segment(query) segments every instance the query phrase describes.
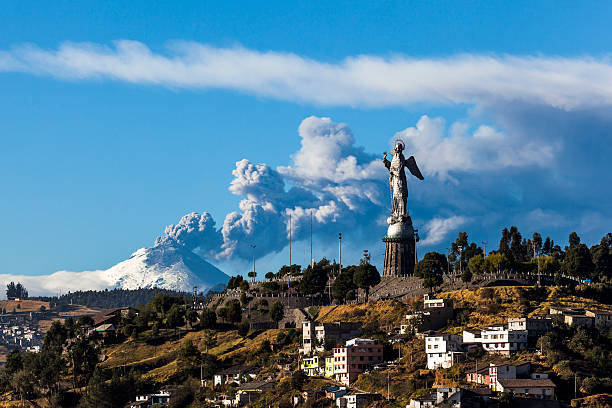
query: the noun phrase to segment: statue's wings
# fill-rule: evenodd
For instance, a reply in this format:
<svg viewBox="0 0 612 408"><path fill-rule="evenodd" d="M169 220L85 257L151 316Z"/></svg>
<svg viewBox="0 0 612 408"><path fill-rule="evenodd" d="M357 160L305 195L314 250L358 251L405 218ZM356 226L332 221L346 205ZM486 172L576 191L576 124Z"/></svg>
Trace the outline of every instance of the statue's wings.
<svg viewBox="0 0 612 408"><path fill-rule="evenodd" d="M424 178L419 169L416 162L415 158L411 155L405 162L406 167L409 169L410 173L414 175L416 177L421 180L425 179Z"/></svg>

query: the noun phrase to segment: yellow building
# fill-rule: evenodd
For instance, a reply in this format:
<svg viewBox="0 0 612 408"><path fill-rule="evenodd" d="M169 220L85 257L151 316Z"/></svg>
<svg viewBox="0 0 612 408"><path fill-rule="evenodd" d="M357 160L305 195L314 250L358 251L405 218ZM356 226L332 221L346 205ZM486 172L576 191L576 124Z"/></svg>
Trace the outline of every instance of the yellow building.
<svg viewBox="0 0 612 408"><path fill-rule="evenodd" d="M300 368L305 372L307 376L319 376L323 374L323 371L319 364L320 362L318 355L313 357L305 358L301 360Z"/></svg>
<svg viewBox="0 0 612 408"><path fill-rule="evenodd" d="M330 378L334 376L334 357L332 356L327 356L329 357L325 357L325 368L324 373L325 377L329 377Z"/></svg>

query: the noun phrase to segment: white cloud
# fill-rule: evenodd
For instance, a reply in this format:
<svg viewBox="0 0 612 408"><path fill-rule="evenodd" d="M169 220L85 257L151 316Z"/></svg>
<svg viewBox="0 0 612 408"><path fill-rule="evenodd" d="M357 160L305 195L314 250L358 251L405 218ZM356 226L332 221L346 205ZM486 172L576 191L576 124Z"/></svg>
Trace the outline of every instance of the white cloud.
<svg viewBox="0 0 612 408"><path fill-rule="evenodd" d="M407 143L407 152L416 157L420 167L426 175L436 175L443 179L447 178L450 172L457 171L466 172L498 170L510 167L517 167L536 166L545 167L550 165L560 147L560 142L554 143L527 141L520 135L509 136L489 126L481 125L470 135L468 124L460 122L453 123L447 136L445 122L443 118L430 118L424 114L419 120L415 127L411 127L397 133L392 139L401 138Z"/></svg>
<svg viewBox="0 0 612 408"><path fill-rule="evenodd" d="M4 287L10 282L21 282L27 289L30 296L47 295L54 295L60 293L66 293L70 291L85 290L99 290L110 289L114 287L116 282L111 282L103 271L85 271L81 272L59 271L49 275L42 275L36 276L22 275L0 274L0 286Z"/></svg>
<svg viewBox="0 0 612 408"><path fill-rule="evenodd" d="M283 100L329 105L372 106L402 105L419 102L486 104L502 101L544 105L568 110L612 106L612 65L607 58L578 57L572 58L537 56L458 55L440 58L414 58L398 55L385 57L366 55L350 56L336 63L325 63L290 53L257 51L239 47L217 48L193 42L176 41L169 44L167 53L155 53L141 42L120 39L111 46L87 43L64 43L56 50L47 50L31 45L14 46L11 50L0 52L0 70L25 72L69 79L109 79L134 83L197 89L217 88L235 90Z"/></svg>
<svg viewBox="0 0 612 408"><path fill-rule="evenodd" d="M463 216L452 216L448 218L441 218L437 217L432 219L425 225L424 229L426 233L426 238L420 242L423 245L436 245L442 242L446 238L449 233L454 231L469 221L469 219Z"/></svg>

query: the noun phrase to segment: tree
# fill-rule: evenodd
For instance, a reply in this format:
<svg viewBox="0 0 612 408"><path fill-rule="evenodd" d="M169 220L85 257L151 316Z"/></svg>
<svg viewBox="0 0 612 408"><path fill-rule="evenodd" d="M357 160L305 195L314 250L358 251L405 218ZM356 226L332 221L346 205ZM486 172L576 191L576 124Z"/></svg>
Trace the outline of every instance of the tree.
<svg viewBox="0 0 612 408"><path fill-rule="evenodd" d="M569 247L570 249L574 248L580 244L580 238L576 232L571 232L573 233L570 233L568 241L569 243Z"/></svg>
<svg viewBox="0 0 612 408"><path fill-rule="evenodd" d="M547 236L544 242L542 249L542 254L545 255L551 255L552 249L554 245L554 242Z"/></svg>
<svg viewBox="0 0 612 408"><path fill-rule="evenodd" d="M238 276L232 277L230 278L227 285L227 289L234 289L238 288L240 284L243 280L243 277L240 275L236 275Z"/></svg>
<svg viewBox="0 0 612 408"><path fill-rule="evenodd" d="M228 308L225 306L221 308L216 312L217 316L221 318L222 320L227 321L228 319Z"/></svg>
<svg viewBox="0 0 612 408"><path fill-rule="evenodd" d="M26 299L28 296L28 292L24 286L19 282L16 284L13 282L9 282L11 283L7 284L6 295L9 300L18 298L22 299Z"/></svg>
<svg viewBox="0 0 612 408"><path fill-rule="evenodd" d="M91 316L87 315L84 315L78 318L77 324L81 327L85 327L88 328L94 326L94 320Z"/></svg>
<svg viewBox="0 0 612 408"><path fill-rule="evenodd" d="M361 264L356 268L353 277L353 281L355 285L365 291L365 301L368 302L369 292L370 287L374 286L380 282L380 274L375 266L370 264L367 260L362 260Z"/></svg>
<svg viewBox="0 0 612 408"><path fill-rule="evenodd" d="M269 312L270 316L271 319L278 324L283 318L284 316L284 308L283 304L279 301L275 301L272 305Z"/></svg>
<svg viewBox="0 0 612 408"><path fill-rule="evenodd" d="M485 263L486 269L492 272L500 273L509 269L510 265L510 262L506 255L502 252L498 252L496 253L492 253L487 256Z"/></svg>
<svg viewBox="0 0 612 408"><path fill-rule="evenodd" d="M461 276L462 281L466 283L470 282L472 279L473 275L469 268L465 268L465 270L463 270L463 272Z"/></svg>
<svg viewBox="0 0 612 408"><path fill-rule="evenodd" d="M159 326L158 322L154 322L151 329L151 334L153 338L157 338L159 335Z"/></svg>
<svg viewBox="0 0 612 408"><path fill-rule="evenodd" d="M476 255L469 261L467 266L466 271L468 270L473 274L478 275L484 273L486 265L484 256L482 255Z"/></svg>
<svg viewBox="0 0 612 408"><path fill-rule="evenodd" d="M258 352L261 354L268 353L272 351L271 344L269 340L268 339L264 339L260 345Z"/></svg>
<svg viewBox="0 0 612 408"><path fill-rule="evenodd" d="M517 267L519 263L527 260L527 255L528 253L524 242L521 235L516 226L511 226L510 229L504 228L500 242L498 253L504 256L508 261L511 268Z"/></svg>
<svg viewBox="0 0 612 408"><path fill-rule="evenodd" d="M537 232L534 232L532 238L533 245L535 248L535 255L541 255L543 246L542 240L542 236Z"/></svg>
<svg viewBox="0 0 612 408"><path fill-rule="evenodd" d="M291 382L292 388L296 390L301 391L307 378L306 379L306 375L303 370L299 370L295 372L294 372L291 378Z"/></svg>
<svg viewBox="0 0 612 408"><path fill-rule="evenodd" d="M449 260L452 264L455 271L465 268L471 258L477 255L482 255L483 253L482 249L477 244L468 242L468 234L465 232L460 232L455 242L451 244L451 251L449 255Z"/></svg>
<svg viewBox="0 0 612 408"><path fill-rule="evenodd" d="M217 343L217 336L215 332L211 330L207 330L204 335L203 340L203 344L205 348L207 354L209 349L215 347Z"/></svg>
<svg viewBox="0 0 612 408"><path fill-rule="evenodd" d="M511 237L510 249L512 256L512 260L516 263L526 260L526 250L523 244L522 237L516 226L511 226L510 231L510 239Z"/></svg>
<svg viewBox="0 0 612 408"><path fill-rule="evenodd" d="M180 371L186 372L191 375L195 375L197 369L198 371L201 358L201 354L197 347L193 344L192 340L188 339L183 342L178 354L177 365Z"/></svg>
<svg viewBox="0 0 612 408"><path fill-rule="evenodd" d="M566 250L564 260L562 264L562 270L564 274L573 276L584 279L590 277L595 267L592 261L590 252L588 248L585 244L577 244L572 247L571 246Z"/></svg>
<svg viewBox="0 0 612 408"><path fill-rule="evenodd" d="M432 292L434 287L439 286L443 281L443 275L447 268L447 264L446 257L442 254L435 252L428 252L421 261L418 262L415 268L415 276L423 278L423 287L428 288Z"/></svg>
<svg viewBox="0 0 612 408"><path fill-rule="evenodd" d="M244 281L241 281L239 285L239 289L244 292L247 292L249 289L249 285L247 281L243 280Z"/></svg>
<svg viewBox="0 0 612 408"><path fill-rule="evenodd" d="M180 326L184 325L184 311L182 307L177 304L173 304L167 314L166 321L167 325L171 328L176 328Z"/></svg>
<svg viewBox="0 0 612 408"><path fill-rule="evenodd" d="M241 321L242 319L242 311L240 303L237 299L231 299L227 304L227 320L233 323L237 323Z"/></svg>
<svg viewBox="0 0 612 408"><path fill-rule="evenodd" d="M601 239L600 244L592 246L590 250L591 255L594 266L593 274L593 278L600 281L612 278L612 233L609 233Z"/></svg>
<svg viewBox="0 0 612 408"><path fill-rule="evenodd" d="M216 356L211 354L206 353L201 355L201 371L203 379L211 379L214 374L217 370L220 364Z"/></svg>
<svg viewBox="0 0 612 408"><path fill-rule="evenodd" d="M59 321L54 321L47 332L45 336L42 349L47 352L54 353L60 355L62 351L63 346L68 336L67 330L63 324Z"/></svg>
<svg viewBox="0 0 612 408"><path fill-rule="evenodd" d="M541 273L548 275L553 275L559 272L560 268L560 264L559 260L551 256L546 256L539 259L540 265L540 269Z"/></svg>
<svg viewBox="0 0 612 408"><path fill-rule="evenodd" d="M23 359L22 355L19 350L14 349L8 354L5 366L8 373L12 375L23 368Z"/></svg>
<svg viewBox="0 0 612 408"><path fill-rule="evenodd" d="M240 303L244 306L246 306L248 303L248 298L246 294L247 293L242 293L240 297Z"/></svg>
<svg viewBox="0 0 612 408"><path fill-rule="evenodd" d="M268 272L265 274L265 278L270 281L272 281L275 277L276 275L272 272Z"/></svg>
<svg viewBox="0 0 612 408"><path fill-rule="evenodd" d="M258 274L254 271L250 271L252 272L248 272L248 278L249 276L252 280L254 282L257 275Z"/></svg>
<svg viewBox="0 0 612 408"><path fill-rule="evenodd" d="M246 337L250 329L250 326L248 322L244 321L238 325L238 327L237 331L240 336L244 338L245 337Z"/></svg>
<svg viewBox="0 0 612 408"><path fill-rule="evenodd" d="M204 329L209 329L215 327L217 318L217 316L214 310L206 308L204 308L200 314L200 327Z"/></svg>
<svg viewBox="0 0 612 408"><path fill-rule="evenodd" d="M342 269L342 271L339 275L334 281L332 285L332 293L334 298L342 302L349 299L347 297L349 293L356 289L356 287L353 279L356 266L353 265Z"/></svg>
<svg viewBox="0 0 612 408"><path fill-rule="evenodd" d="M20 370L13 375L11 380L11 384L13 388L20 396L20 400L29 399L34 392L34 379L31 374L24 370Z"/></svg>
<svg viewBox="0 0 612 408"><path fill-rule="evenodd" d="M183 300L179 297L173 297L168 295L164 293L158 293L153 297L149 303L152 309L157 312L165 315L174 304L181 304Z"/></svg>
<svg viewBox="0 0 612 408"><path fill-rule="evenodd" d="M330 265L327 259L323 258L322 260L314 264L314 267L309 266L304 273L301 281L299 284L299 289L302 294L312 294L323 293L328 280L328 274L325 267Z"/></svg>
<svg viewBox="0 0 612 408"><path fill-rule="evenodd" d="M74 386L83 386L88 382L98 362L98 350L88 338L78 337L72 345L69 353L73 367L73 378Z"/></svg>
<svg viewBox="0 0 612 408"><path fill-rule="evenodd" d="M282 266L279 270L277 274L277 277L281 278L286 275L297 276L301 273L301 266L296 264L292 264L291 266L285 265Z"/></svg>
<svg viewBox="0 0 612 408"><path fill-rule="evenodd" d="M198 313L194 310L190 308L185 312L185 317L188 322L189 322L191 328L192 326L193 328L193 323L195 323L197 321L198 317Z"/></svg>

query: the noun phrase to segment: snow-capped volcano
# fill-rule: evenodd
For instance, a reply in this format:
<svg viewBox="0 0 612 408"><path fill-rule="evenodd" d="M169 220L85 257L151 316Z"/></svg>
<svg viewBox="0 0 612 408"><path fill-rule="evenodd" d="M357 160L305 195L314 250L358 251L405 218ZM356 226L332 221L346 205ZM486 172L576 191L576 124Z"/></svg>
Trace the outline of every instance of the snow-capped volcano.
<svg viewBox="0 0 612 408"><path fill-rule="evenodd" d="M229 276L187 248L181 246L159 243L152 247L141 248L135 252L127 259L106 270L98 270L77 272L65 271L60 271L47 275L30 276L24 275L0 274L0 285L5 285L10 281L19 282L25 285L31 296L52 295L80 290L100 290L117 288L126 289L149 288L155 287L174 290L178 289L182 291L191 291L195 285L199 292L204 292L217 285L227 283Z"/></svg>
<svg viewBox="0 0 612 408"><path fill-rule="evenodd" d="M187 248L160 244L153 247L142 248L135 252L126 260L121 262L105 271L102 271L103 278L117 288L127 289L148 288L156 287L160 288L185 291L191 291L194 286L198 286L198 291L204 291L219 284L225 284L229 278L226 274Z"/></svg>

